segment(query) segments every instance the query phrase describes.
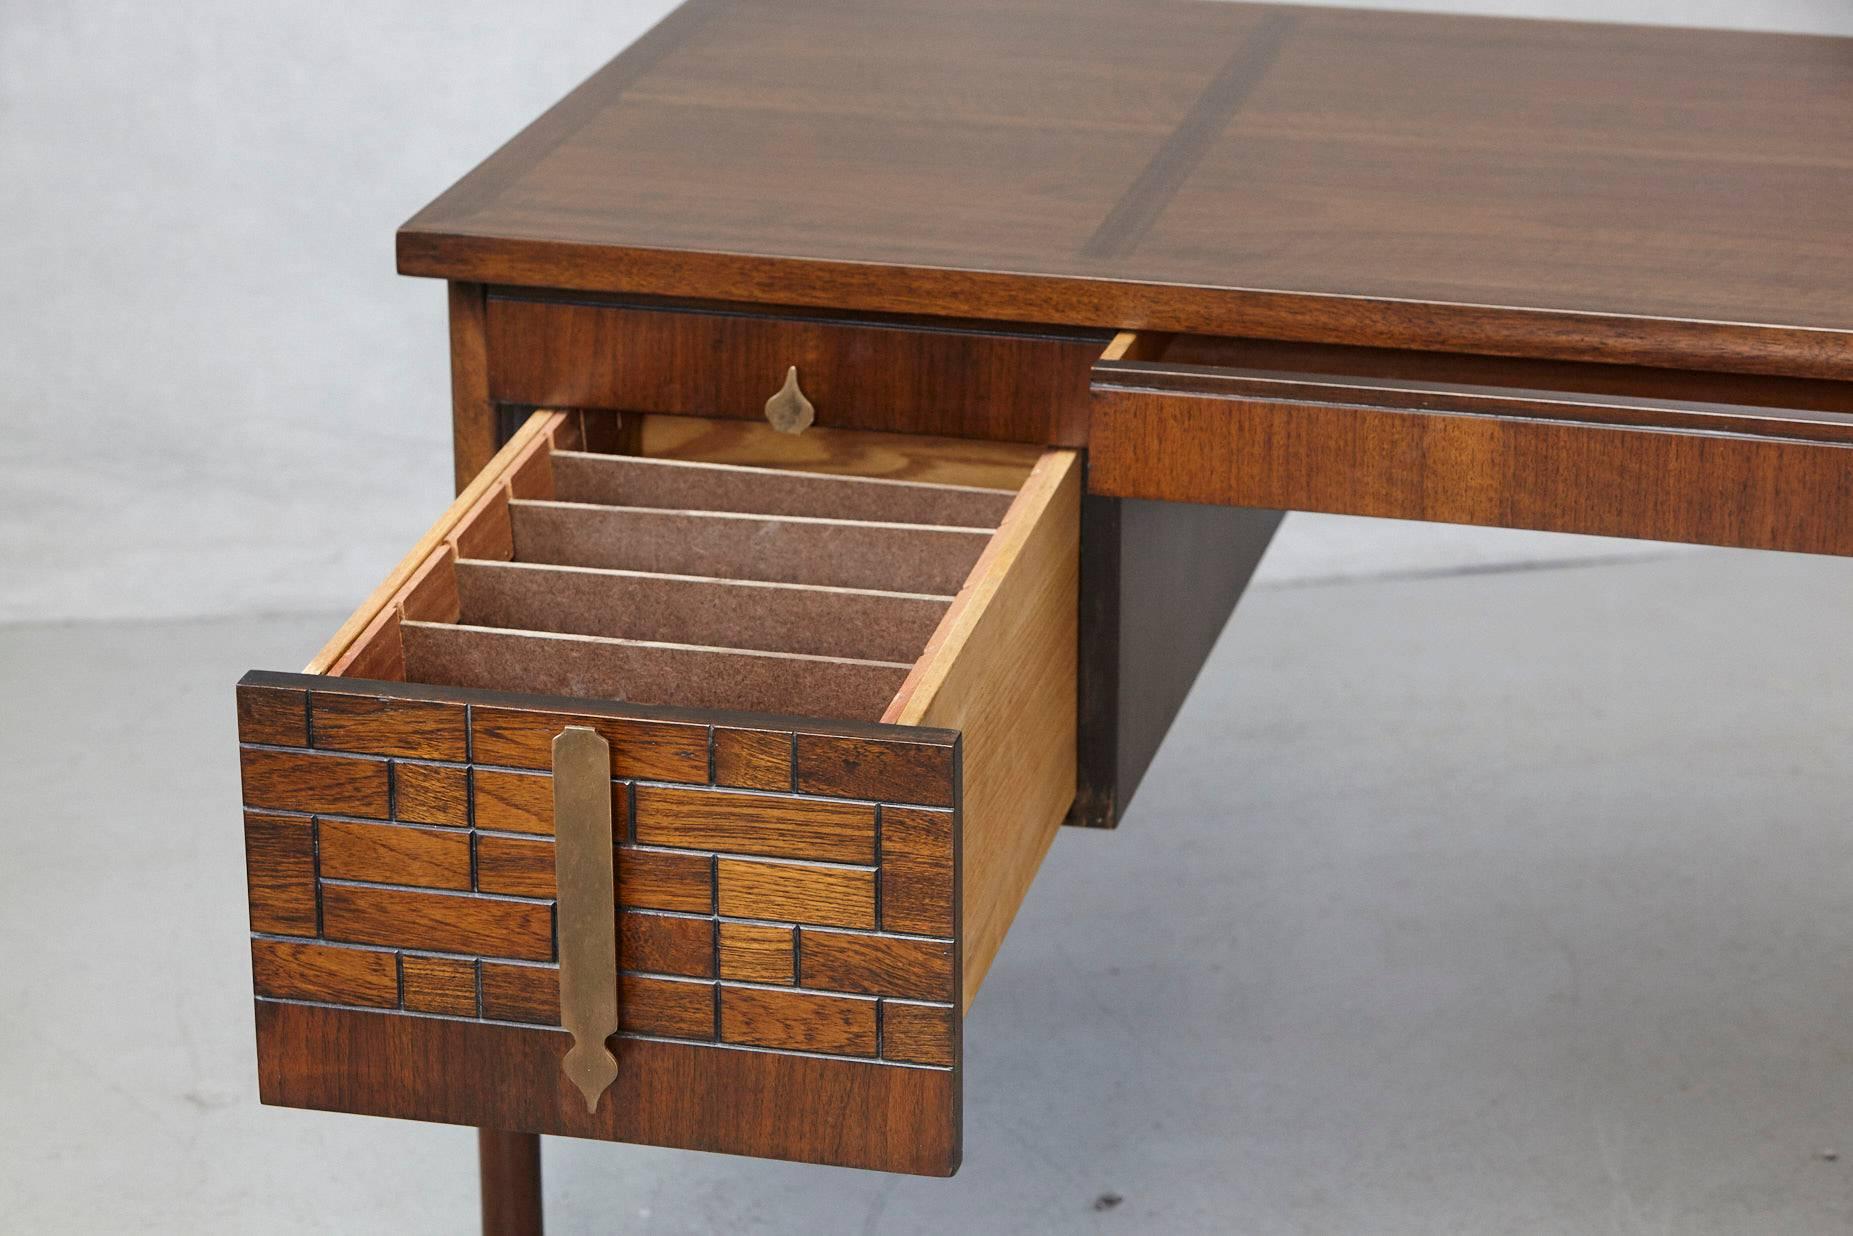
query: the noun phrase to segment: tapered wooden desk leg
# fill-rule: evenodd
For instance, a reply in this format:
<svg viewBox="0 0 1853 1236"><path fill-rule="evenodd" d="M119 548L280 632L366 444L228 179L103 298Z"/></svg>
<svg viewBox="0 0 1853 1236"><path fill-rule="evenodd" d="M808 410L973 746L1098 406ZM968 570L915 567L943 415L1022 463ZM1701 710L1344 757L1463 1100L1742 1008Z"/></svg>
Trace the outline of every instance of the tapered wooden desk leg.
<svg viewBox="0 0 1853 1236"><path fill-rule="evenodd" d="M481 1128L478 1133L481 1186L482 1230L485 1236L540 1236L543 1228L542 1215L539 1136L533 1134L505 1132Z"/></svg>

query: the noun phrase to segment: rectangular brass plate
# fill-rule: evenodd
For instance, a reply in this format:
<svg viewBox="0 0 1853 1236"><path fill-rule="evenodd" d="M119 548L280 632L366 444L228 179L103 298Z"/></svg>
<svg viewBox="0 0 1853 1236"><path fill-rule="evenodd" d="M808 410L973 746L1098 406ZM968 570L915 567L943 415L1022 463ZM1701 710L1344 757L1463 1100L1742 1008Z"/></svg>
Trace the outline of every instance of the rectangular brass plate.
<svg viewBox="0 0 1853 1236"><path fill-rule="evenodd" d="M605 1042L619 1027L619 1009L610 745L590 727L566 727L552 742L557 901L556 920L562 1026L571 1033L575 1042L562 1061L562 1069L585 1097L588 1111L595 1113L603 1093L617 1076L618 1064Z"/></svg>

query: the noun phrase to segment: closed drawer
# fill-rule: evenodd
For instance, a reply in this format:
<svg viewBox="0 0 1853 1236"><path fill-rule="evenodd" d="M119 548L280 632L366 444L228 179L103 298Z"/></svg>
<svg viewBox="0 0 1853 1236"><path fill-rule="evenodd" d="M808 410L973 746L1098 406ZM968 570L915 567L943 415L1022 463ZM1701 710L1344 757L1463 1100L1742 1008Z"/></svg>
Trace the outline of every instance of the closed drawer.
<svg viewBox="0 0 1853 1236"><path fill-rule="evenodd" d="M1088 487L1103 495L1440 521L1807 552L1852 554L1853 383L1222 338L1126 335L1117 339L1094 367Z"/></svg>
<svg viewBox="0 0 1853 1236"><path fill-rule="evenodd" d="M500 402L547 407L595 408L758 420L793 366L822 426L1072 446L1086 442L1088 368L1110 336L1102 331L903 319L866 319L798 311L771 313L655 302L565 301L513 292L491 292L486 305L489 395Z"/></svg>
<svg viewBox="0 0 1853 1236"><path fill-rule="evenodd" d="M808 433L801 469L588 453L579 414L536 413L302 674L251 672L237 687L261 1094L270 1103L932 1174L959 1165L962 1019L1075 792L1078 463L1072 452L1000 449L978 466L902 439L877 456L832 454L828 431ZM562 1068L588 984L614 1002L613 1075L590 1090ZM603 806L612 860L603 903L562 862ZM569 731L598 751L596 768L562 762L554 741ZM616 967L578 960L603 936ZM787 439L767 458L792 465Z"/></svg>

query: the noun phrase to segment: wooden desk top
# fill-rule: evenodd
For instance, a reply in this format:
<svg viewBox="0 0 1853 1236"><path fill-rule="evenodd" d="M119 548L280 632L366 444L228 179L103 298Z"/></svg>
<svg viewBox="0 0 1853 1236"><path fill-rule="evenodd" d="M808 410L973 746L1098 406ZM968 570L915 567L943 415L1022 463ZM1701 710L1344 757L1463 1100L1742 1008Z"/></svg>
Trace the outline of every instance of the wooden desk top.
<svg viewBox="0 0 1853 1236"><path fill-rule="evenodd" d="M401 271L459 280L1080 325L1126 327L1853 378L1853 40L1168 0L875 0L691 0L405 225L398 238Z"/></svg>

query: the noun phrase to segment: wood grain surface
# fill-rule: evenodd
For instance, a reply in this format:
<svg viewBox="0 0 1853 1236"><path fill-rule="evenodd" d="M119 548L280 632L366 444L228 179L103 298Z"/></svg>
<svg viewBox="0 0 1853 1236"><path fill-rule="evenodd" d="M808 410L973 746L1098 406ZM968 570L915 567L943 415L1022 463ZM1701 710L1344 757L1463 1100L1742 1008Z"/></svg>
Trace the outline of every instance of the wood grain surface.
<svg viewBox="0 0 1853 1236"><path fill-rule="evenodd" d="M719 913L732 917L776 919L829 926L871 928L875 926L875 870L729 858L722 858L716 868Z"/></svg>
<svg viewBox="0 0 1853 1236"><path fill-rule="evenodd" d="M462 709L437 705L421 705L407 701L385 702L373 697L319 695L314 697L310 721L318 747L339 751L365 751L381 755L461 762L467 755L466 718Z"/></svg>
<svg viewBox="0 0 1853 1236"><path fill-rule="evenodd" d="M357 1006L393 1007L399 1002L399 984L395 953L300 941L253 939L251 943L254 992L261 997L333 1002Z"/></svg>
<svg viewBox="0 0 1853 1236"><path fill-rule="evenodd" d="M316 824L317 858L321 878L458 890L470 890L472 878L470 837L462 831L324 819Z"/></svg>
<svg viewBox="0 0 1853 1236"><path fill-rule="evenodd" d="M962 877L963 1002L969 1006L1075 796L1077 747L1077 655L1081 465L1074 452L1052 451L1043 457L883 720L957 728L963 736Z"/></svg>
<svg viewBox="0 0 1853 1236"><path fill-rule="evenodd" d="M827 0L694 0L404 225L397 251L402 272L492 283L900 313L1155 329L1820 376L1853 376L1853 217L1843 204L1853 156L1853 41L1828 38L1242 4L947 0L888 0L847 8Z"/></svg>
<svg viewBox="0 0 1853 1236"><path fill-rule="evenodd" d="M875 1000L838 997L798 991L776 991L723 985L721 992L721 1038L726 1043L844 1055L873 1056L877 1051L877 1004Z"/></svg>
<svg viewBox="0 0 1853 1236"><path fill-rule="evenodd" d="M950 936L956 931L954 887L951 874L955 864L954 820L951 812L888 806L882 814L881 861L883 881L881 926L888 931Z"/></svg>
<svg viewBox="0 0 1853 1236"><path fill-rule="evenodd" d="M722 979L767 984L795 984L795 927L778 924L723 922L719 926L718 949L719 975Z"/></svg>
<svg viewBox="0 0 1853 1236"><path fill-rule="evenodd" d="M961 1103L957 1074L950 1070L642 1039L613 1040L621 1064L618 1079L592 1115L558 1069L565 1038L559 1030L262 1001L256 1006L260 1096L267 1103L742 1154L928 1175L951 1175L960 1163Z"/></svg>
<svg viewBox="0 0 1853 1236"><path fill-rule="evenodd" d="M949 1008L884 1000L882 1004L884 1058L927 1065L946 1065L953 1059L957 1044L958 1020Z"/></svg>
<svg viewBox="0 0 1853 1236"><path fill-rule="evenodd" d="M476 962L471 959L402 954L400 960L402 1004L407 1010L459 1017L475 1017L478 1013L478 983Z"/></svg>
<svg viewBox="0 0 1853 1236"><path fill-rule="evenodd" d="M714 990L710 983L680 981L626 973L620 977L621 1026L625 1032L708 1041L714 1040ZM558 968L551 965L528 966L486 961L482 963L484 1017L558 1026L560 1018Z"/></svg>
<svg viewBox="0 0 1853 1236"><path fill-rule="evenodd" d="M801 929L799 983L806 988L948 1002L953 1001L953 950L950 942Z"/></svg>
<svg viewBox="0 0 1853 1236"><path fill-rule="evenodd" d="M315 829L311 818L245 812L245 845L250 927L253 932L298 936L319 935L319 904L316 893Z"/></svg>
<svg viewBox="0 0 1853 1236"><path fill-rule="evenodd" d="M478 1160L480 1183L482 1232L487 1236L542 1236L543 1222L540 1145L538 1135L483 1128L478 1130Z"/></svg>
<svg viewBox="0 0 1853 1236"><path fill-rule="evenodd" d="M1108 338L1103 331L913 324L788 311L772 314L640 304L585 304L492 294L487 314L491 396L509 403L764 420L766 402L796 366L801 389L816 407L816 426L1072 445L1086 441L1086 370Z"/></svg>
<svg viewBox="0 0 1853 1236"><path fill-rule="evenodd" d="M645 415L625 419L637 425L636 453L651 458L722 463L871 478L882 478L1015 491L1026 480L1043 451L1034 445L918 434L814 428L797 435L780 433L763 423L678 415Z"/></svg>
<svg viewBox="0 0 1853 1236"><path fill-rule="evenodd" d="M248 794L277 806L246 810L254 991L264 1005L391 1010L397 1021L546 1028L561 1024L551 766L543 741L573 723L634 740L642 755L611 752L616 953L621 1008L613 1044L623 1071L663 1039L728 1056L713 1066L758 1091L817 1080L788 1074L782 1052L957 1077L960 945L951 912L959 900L958 811L883 797L898 788L957 803L958 737L945 730L834 722L792 728L771 718L300 675L251 674L241 687ZM394 1049L374 1041L357 1056L331 1031L282 1060L261 1049L266 1094L291 1073L317 1104L417 1118L433 1086L467 1090L477 1078L456 1073L467 1031L393 1028L389 1034L429 1045L414 1077L382 1072ZM549 1069L521 1075L527 1094L504 1096L527 1128L621 1137L633 1121L706 1121L718 1116L681 1092L618 1092L650 1108L585 1127L558 1113L558 1040ZM956 1143L957 1094L856 1075L852 1104L907 1103L879 1115L889 1137L940 1148ZM813 1142L753 1127L749 1112L734 1113L747 1127L715 1136L733 1148L838 1163L834 1131ZM749 774L778 782L778 790L722 787L723 751L742 740ZM827 772L835 797L797 790L807 760ZM426 758L459 732L467 738L462 763ZM882 925L878 888L891 861L894 914ZM637 770L698 774L695 785L634 777ZM404 799L399 790L424 778L449 788ZM884 1050L884 1006L898 1008L893 1051ZM372 819L325 813L326 803L378 812ZM451 823L406 823L407 814L455 814ZM284 736L311 744L292 749L249 740ZM347 1088L357 1070L367 1078L364 1101ZM324 732L291 718L337 718ZM919 1102L922 1093L943 1093L952 1105ZM303 768L341 773L291 780ZM889 748L933 757L883 758Z"/></svg>
<svg viewBox="0 0 1853 1236"><path fill-rule="evenodd" d="M1717 395L1737 402L1693 400L1705 385L1691 374L1670 376L1675 398L1640 374L1591 381L1576 367L1517 365L1469 359L1456 366L1439 357L1391 368L1399 377L1359 376L1342 357L1318 370L1272 371L1156 359L1096 366L1090 487L1109 496L1338 513L1830 554L1853 553L1853 401L1845 390L1743 377L1719 383ZM1562 383L1550 389L1522 385L1544 377ZM1227 342L1202 355L1229 354Z"/></svg>
<svg viewBox="0 0 1853 1236"><path fill-rule="evenodd" d="M875 862L876 809L873 803L841 802L763 793L732 793L654 785L637 787L634 792L634 833L638 843L774 857L868 864Z"/></svg>
<svg viewBox="0 0 1853 1236"><path fill-rule="evenodd" d="M552 909L548 904L489 897L324 883L322 888L323 932L328 940L454 953L545 960L554 956Z"/></svg>
<svg viewBox="0 0 1853 1236"><path fill-rule="evenodd" d="M466 769L452 765L426 764L401 761L394 765L394 816L401 822L465 828L469 822L470 788Z"/></svg>
<svg viewBox="0 0 1853 1236"><path fill-rule="evenodd" d="M481 284L454 281L448 287L453 445L453 467L456 492L461 494L490 462L497 448L497 413L489 394L485 291Z"/></svg>
<svg viewBox="0 0 1853 1236"><path fill-rule="evenodd" d="M522 769L550 769L550 738L566 725L586 725L598 731L612 746L613 776L706 783L709 766L707 722L691 712L678 716L668 711L632 708L595 700L574 701L567 712L510 694L500 706L478 695L470 710L472 753L476 762ZM551 832L550 813L546 830Z"/></svg>
<svg viewBox="0 0 1853 1236"><path fill-rule="evenodd" d="M794 788L794 744L790 734L775 730L761 730L717 727L713 736L714 777L717 785L765 790L785 790Z"/></svg>
<svg viewBox="0 0 1853 1236"><path fill-rule="evenodd" d="M246 747L239 752L244 799L247 808L275 807L290 810L384 819L390 815L390 772L386 761L330 754Z"/></svg>

